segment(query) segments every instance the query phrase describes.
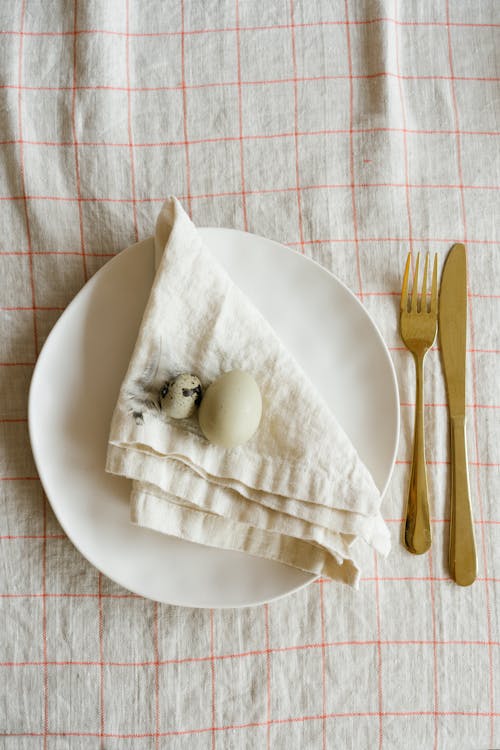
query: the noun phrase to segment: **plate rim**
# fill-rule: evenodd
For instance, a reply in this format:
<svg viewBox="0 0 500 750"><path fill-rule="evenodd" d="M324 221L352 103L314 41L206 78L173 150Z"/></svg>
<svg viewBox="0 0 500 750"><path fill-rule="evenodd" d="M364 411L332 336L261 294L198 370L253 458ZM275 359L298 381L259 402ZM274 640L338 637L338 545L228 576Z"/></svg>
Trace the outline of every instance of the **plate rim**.
<svg viewBox="0 0 500 750"><path fill-rule="evenodd" d="M78 291L65 308L50 331L37 357L31 378L28 395L28 429L30 445L39 479L46 498L59 524L70 541L80 554L103 575L116 584L139 597L170 606L178 606L199 609L240 609L265 604L279 600L296 592L317 580L320 576L311 573L302 583L272 597L236 604L202 604L167 601L146 596L129 585L106 572L94 560L92 554L84 553L72 534L70 534L51 500L47 489L42 461L35 446L35 421L34 393L43 363L49 349L47 345L66 313L77 304L78 300L101 272L109 272L114 263L126 253L133 252L138 246L153 242L155 237L150 236L121 250L95 272L91 277ZM395 412L396 420L390 464L386 480L380 494L382 502L391 481L395 466L400 436L400 403L398 382L394 363L387 345L376 323L358 296L334 273L312 258L301 253L294 248L272 239L250 232L228 227L204 226L197 229L203 237L204 232L218 232L254 238L259 242L264 241L296 255L330 276L350 297L363 312L384 351L391 375L391 388L395 401Z"/></svg>

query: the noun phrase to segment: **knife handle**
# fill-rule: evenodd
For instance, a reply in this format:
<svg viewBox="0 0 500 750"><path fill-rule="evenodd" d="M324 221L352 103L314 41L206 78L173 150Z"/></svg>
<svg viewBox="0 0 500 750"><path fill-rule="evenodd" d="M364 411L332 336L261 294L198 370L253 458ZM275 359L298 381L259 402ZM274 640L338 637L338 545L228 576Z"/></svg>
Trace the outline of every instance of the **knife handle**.
<svg viewBox="0 0 500 750"><path fill-rule="evenodd" d="M470 500L466 440L465 416L450 418L451 456L451 491L450 524L449 565L451 575L457 584L464 586L470 585L476 580L477 564L473 522Z"/></svg>
<svg viewBox="0 0 500 750"><path fill-rule="evenodd" d="M424 355L415 355L416 375L416 396L415 419L413 453L404 534L405 547L413 554L423 554L430 548L432 539L431 532L425 453L423 384L424 384L423 367Z"/></svg>

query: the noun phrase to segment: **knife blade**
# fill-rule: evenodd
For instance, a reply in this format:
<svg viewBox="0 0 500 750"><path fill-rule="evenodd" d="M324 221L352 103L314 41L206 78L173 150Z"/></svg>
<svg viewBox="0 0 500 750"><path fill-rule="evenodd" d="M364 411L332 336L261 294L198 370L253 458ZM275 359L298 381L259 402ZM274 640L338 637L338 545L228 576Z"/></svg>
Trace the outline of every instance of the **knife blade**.
<svg viewBox="0 0 500 750"><path fill-rule="evenodd" d="M466 439L466 409L465 405L466 381L467 309L467 263L466 250L464 244L455 244L447 256L442 274L439 299L439 324L440 346L447 392L450 435L451 480L450 487L450 531L449 562L450 574L459 585L467 586L473 583L476 577L477 565L473 523L470 499Z"/></svg>

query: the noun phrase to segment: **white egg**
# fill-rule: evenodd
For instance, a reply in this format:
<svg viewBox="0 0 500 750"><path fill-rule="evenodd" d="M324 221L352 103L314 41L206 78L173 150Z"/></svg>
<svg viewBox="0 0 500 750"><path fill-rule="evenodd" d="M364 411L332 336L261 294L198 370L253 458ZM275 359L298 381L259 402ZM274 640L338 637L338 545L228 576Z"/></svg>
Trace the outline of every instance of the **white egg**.
<svg viewBox="0 0 500 750"><path fill-rule="evenodd" d="M248 373L238 370L234 370L223 374L218 378L207 388L199 409L198 416L200 428L207 439L213 444L227 448L232 448L245 443L253 436L259 425L262 412L262 400L259 388L254 378Z"/></svg>

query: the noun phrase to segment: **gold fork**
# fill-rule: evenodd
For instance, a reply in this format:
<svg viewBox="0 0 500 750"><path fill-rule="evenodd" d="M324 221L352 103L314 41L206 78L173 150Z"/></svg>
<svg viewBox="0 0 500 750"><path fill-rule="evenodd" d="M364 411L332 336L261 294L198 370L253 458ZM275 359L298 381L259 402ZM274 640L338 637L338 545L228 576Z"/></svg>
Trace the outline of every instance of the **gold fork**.
<svg viewBox="0 0 500 750"><path fill-rule="evenodd" d="M430 301L428 306L427 282L429 262L429 253L426 254L420 303L418 301L418 288L420 253L418 253L413 278L410 306L408 285L411 261L411 253L407 259L403 281L400 308L400 331L404 344L414 356L416 371L416 397L413 454L407 505L404 539L406 548L415 555L425 553L431 546L431 535L425 454L424 423L424 359L427 352L434 342L437 330L437 255L434 256Z"/></svg>

